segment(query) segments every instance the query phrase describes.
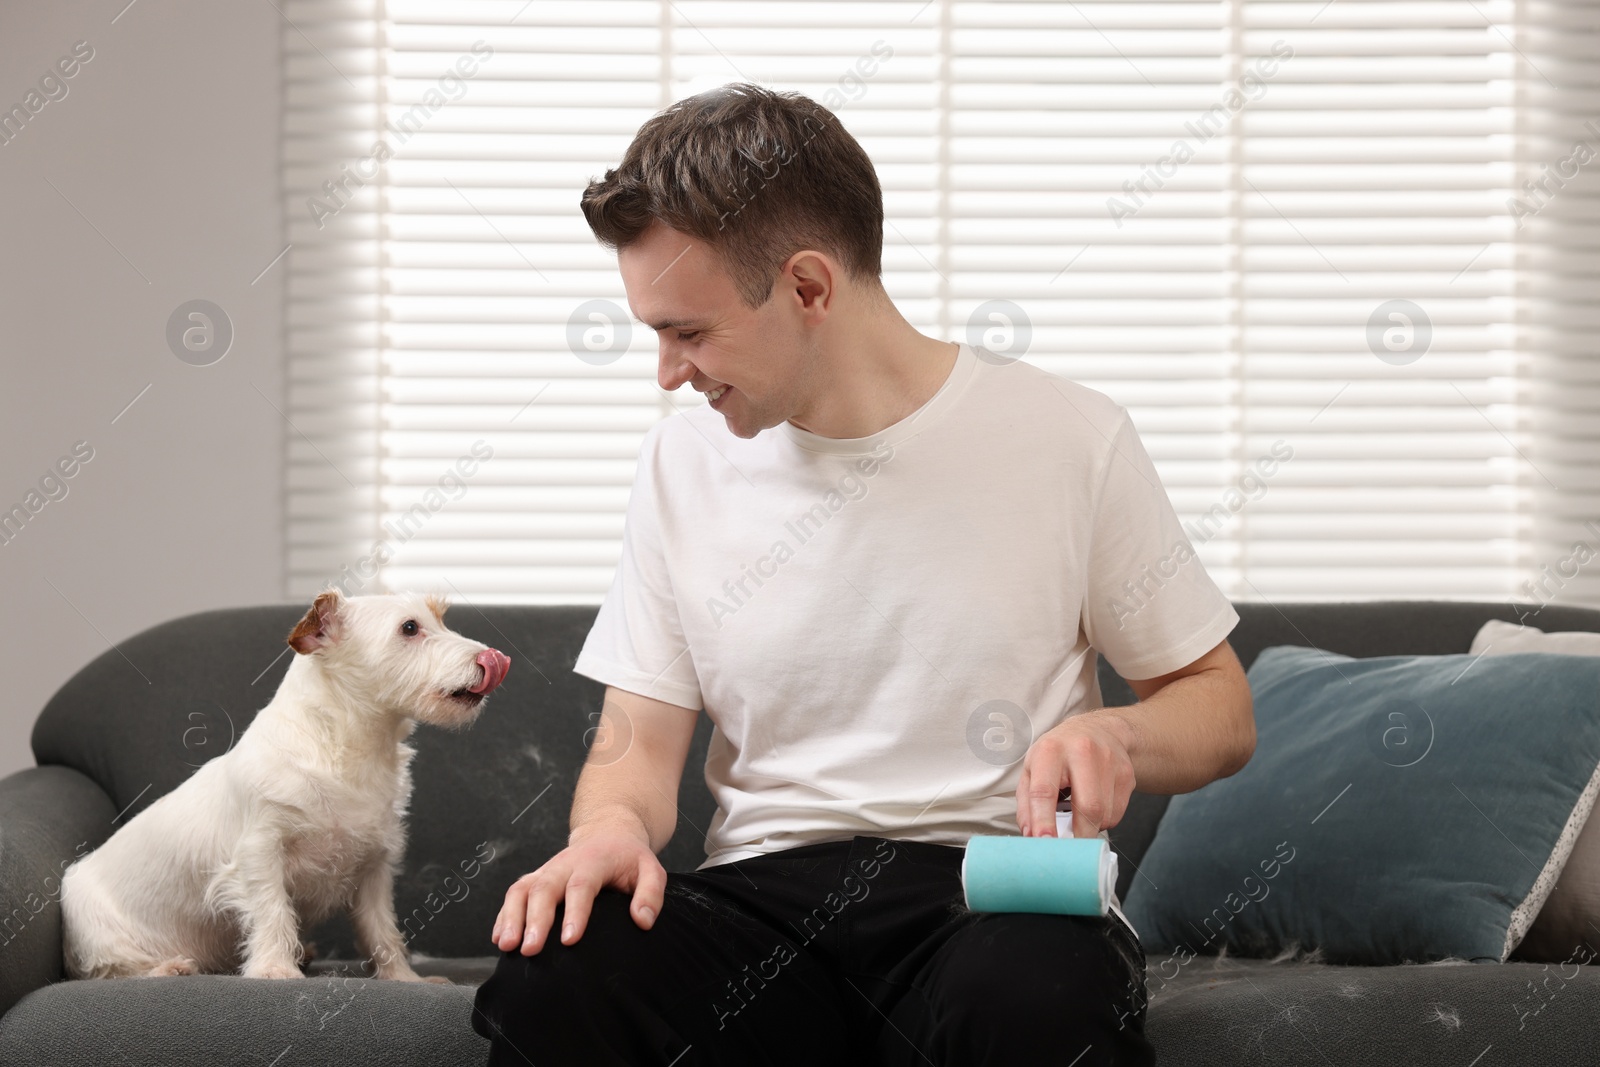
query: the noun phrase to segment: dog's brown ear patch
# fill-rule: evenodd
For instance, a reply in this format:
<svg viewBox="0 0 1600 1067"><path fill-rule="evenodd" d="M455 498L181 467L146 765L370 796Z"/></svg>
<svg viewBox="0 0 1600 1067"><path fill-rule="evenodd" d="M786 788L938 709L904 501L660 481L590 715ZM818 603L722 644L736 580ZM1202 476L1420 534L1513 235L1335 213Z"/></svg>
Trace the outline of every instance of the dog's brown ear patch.
<svg viewBox="0 0 1600 1067"><path fill-rule="evenodd" d="M335 634L341 596L336 590L328 590L318 595L312 606L287 637L287 642L298 654L308 654L331 642Z"/></svg>
<svg viewBox="0 0 1600 1067"><path fill-rule="evenodd" d="M425 602L437 617L441 624L444 622L444 616L450 605L448 601L439 595L430 593L425 596Z"/></svg>

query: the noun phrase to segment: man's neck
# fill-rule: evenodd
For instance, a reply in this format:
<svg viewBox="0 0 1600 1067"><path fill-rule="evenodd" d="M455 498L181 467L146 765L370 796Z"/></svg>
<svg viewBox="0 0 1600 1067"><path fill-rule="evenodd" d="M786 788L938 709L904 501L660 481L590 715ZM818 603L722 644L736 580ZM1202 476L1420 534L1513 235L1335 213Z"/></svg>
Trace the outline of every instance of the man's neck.
<svg viewBox="0 0 1600 1067"><path fill-rule="evenodd" d="M881 340L859 335L848 350L821 353L817 365L820 389L826 392L817 397L817 410L787 420L798 428L824 437L840 439L866 438L893 425L925 405L949 379L960 345L927 337L906 325L906 329Z"/></svg>

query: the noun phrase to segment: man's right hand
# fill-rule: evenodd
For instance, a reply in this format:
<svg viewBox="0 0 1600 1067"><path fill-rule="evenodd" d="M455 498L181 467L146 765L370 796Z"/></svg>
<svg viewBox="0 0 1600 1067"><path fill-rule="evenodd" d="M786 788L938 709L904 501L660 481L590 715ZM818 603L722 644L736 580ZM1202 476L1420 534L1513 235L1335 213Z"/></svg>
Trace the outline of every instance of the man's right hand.
<svg viewBox="0 0 1600 1067"><path fill-rule="evenodd" d="M607 885L633 894L630 912L639 927L650 930L661 907L668 876L649 844L648 834L637 820L616 819L584 824L572 832L568 846L534 871L522 876L509 887L491 937L502 952L518 947L523 956L536 955L543 947L559 901L566 900L561 944L572 945L582 937L595 897Z"/></svg>

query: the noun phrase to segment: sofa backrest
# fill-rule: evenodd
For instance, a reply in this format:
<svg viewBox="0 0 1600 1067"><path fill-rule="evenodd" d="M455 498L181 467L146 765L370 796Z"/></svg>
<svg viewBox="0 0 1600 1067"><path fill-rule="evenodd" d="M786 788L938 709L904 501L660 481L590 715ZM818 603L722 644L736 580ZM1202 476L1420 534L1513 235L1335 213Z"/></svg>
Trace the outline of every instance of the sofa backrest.
<svg viewBox="0 0 1600 1067"><path fill-rule="evenodd" d="M473 727L458 733L420 726L410 741L417 748L406 860L396 886L396 907L414 950L437 956L492 955L488 934L510 881L539 866L565 845L572 793L601 708L604 687L570 670L598 609L591 606L474 606L459 602L449 612L452 628L512 656L511 674ZM293 655L284 641L306 606L275 605L208 611L163 623L120 643L80 670L48 703L35 725L32 748L39 763L71 766L101 784L120 813L119 826L187 778L203 761L225 751L272 696ZM1229 639L1247 668L1262 648L1277 644L1310 645L1353 656L1465 653L1477 629L1489 618L1519 621L1512 604L1393 601L1376 603L1239 603L1241 622ZM703 837L715 809L702 775L712 725L702 714L680 785L678 829L660 857L668 870L693 870L704 858ZM1170 798L1136 793L1126 816L1110 835L1122 857L1118 891L1124 895ZM1600 630L1600 610L1550 605L1526 621L1545 630ZM312 932L322 955L354 956L353 939L343 918ZM1099 667L1107 705L1132 704L1134 695L1102 659Z"/></svg>

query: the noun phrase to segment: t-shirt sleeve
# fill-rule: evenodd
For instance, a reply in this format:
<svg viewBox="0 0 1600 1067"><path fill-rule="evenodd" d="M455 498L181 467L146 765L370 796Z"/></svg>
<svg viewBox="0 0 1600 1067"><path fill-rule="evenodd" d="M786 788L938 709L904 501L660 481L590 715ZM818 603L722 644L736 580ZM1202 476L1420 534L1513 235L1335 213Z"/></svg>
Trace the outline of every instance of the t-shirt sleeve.
<svg viewBox="0 0 1600 1067"><path fill-rule="evenodd" d="M1160 676L1189 664L1223 641L1240 619L1231 602L1208 575L1187 537L1168 496L1125 408L1120 416L1093 511L1082 623L1086 638L1123 678L1138 680Z"/></svg>
<svg viewBox="0 0 1600 1067"><path fill-rule="evenodd" d="M658 476L664 465L658 462L662 424L658 422L642 440L640 455L624 521L621 555L612 583L574 665L573 672L617 688L698 711L702 706L702 693L684 634L668 567L656 499Z"/></svg>

